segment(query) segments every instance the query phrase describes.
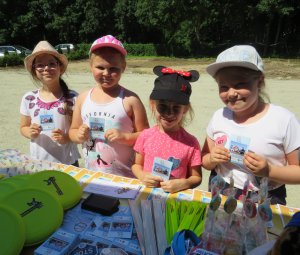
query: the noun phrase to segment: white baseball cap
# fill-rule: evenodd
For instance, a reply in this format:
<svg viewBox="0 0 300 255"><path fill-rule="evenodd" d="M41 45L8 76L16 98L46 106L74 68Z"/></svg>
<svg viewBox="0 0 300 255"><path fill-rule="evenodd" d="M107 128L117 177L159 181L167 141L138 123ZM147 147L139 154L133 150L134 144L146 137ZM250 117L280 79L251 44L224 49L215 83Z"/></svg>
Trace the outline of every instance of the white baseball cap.
<svg viewBox="0 0 300 255"><path fill-rule="evenodd" d="M206 69L206 70L210 75L214 77L217 72L221 69L227 67L234 67L232 66L248 68L253 70L260 71L264 74L264 66L261 58L255 48L249 45L236 45L221 52L218 56L215 63L209 65Z"/></svg>

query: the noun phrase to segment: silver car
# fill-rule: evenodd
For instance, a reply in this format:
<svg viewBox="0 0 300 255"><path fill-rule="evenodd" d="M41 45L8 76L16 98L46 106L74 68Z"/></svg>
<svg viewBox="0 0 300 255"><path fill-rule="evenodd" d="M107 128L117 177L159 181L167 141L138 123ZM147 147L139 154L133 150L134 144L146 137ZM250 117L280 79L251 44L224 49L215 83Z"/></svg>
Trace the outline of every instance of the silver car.
<svg viewBox="0 0 300 255"><path fill-rule="evenodd" d="M64 43L66 44L59 44L55 46L55 48L58 52L60 49L62 53L68 53L69 51L73 51L75 49L74 45L69 43Z"/></svg>
<svg viewBox="0 0 300 255"><path fill-rule="evenodd" d="M0 46L0 57L2 57L6 54L21 54L28 55L32 53L32 51L22 46L16 45L6 45L4 46Z"/></svg>

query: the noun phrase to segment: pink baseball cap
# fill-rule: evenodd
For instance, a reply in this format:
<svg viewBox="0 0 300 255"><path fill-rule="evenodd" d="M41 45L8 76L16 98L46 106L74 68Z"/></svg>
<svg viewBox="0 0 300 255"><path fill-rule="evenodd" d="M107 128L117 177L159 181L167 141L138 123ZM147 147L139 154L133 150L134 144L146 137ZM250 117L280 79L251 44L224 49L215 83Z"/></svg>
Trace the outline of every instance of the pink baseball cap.
<svg viewBox="0 0 300 255"><path fill-rule="evenodd" d="M119 51L122 55L126 56L127 54L127 52L124 47L122 43L112 35L108 35L104 36L95 40L91 46L89 53L90 54L96 50L102 47L110 47L115 49Z"/></svg>

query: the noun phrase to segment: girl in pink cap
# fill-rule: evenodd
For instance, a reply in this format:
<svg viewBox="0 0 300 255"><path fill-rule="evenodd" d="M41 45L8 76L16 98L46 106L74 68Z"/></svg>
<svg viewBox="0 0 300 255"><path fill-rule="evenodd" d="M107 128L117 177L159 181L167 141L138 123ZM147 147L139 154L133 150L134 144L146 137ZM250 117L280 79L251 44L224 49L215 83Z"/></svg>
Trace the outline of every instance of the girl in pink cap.
<svg viewBox="0 0 300 255"><path fill-rule="evenodd" d="M72 140L83 145L83 151L86 167L92 170L111 173L118 175L129 177L133 177L131 166L133 162L133 146L139 133L145 128L149 126L145 109L139 97L133 92L118 84L126 67L126 62L125 58L127 53L121 42L111 35L107 35L95 40L90 49L90 66L96 85L92 88L80 94L76 103L71 127L69 133Z"/></svg>

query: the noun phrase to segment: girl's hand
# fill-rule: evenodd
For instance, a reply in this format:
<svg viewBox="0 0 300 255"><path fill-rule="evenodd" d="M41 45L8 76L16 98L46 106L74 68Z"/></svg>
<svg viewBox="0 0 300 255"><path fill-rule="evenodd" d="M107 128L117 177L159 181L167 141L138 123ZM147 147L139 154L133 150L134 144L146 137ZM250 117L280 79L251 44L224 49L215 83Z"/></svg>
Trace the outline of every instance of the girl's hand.
<svg viewBox="0 0 300 255"><path fill-rule="evenodd" d="M82 124L78 129L77 136L77 138L80 143L82 143L88 139L89 137L89 130L90 130L88 126L86 124Z"/></svg>
<svg viewBox="0 0 300 255"><path fill-rule="evenodd" d="M63 131L59 129L56 129L52 131L52 136L51 136L53 140L60 144L66 144L69 140L67 135L63 133Z"/></svg>
<svg viewBox="0 0 300 255"><path fill-rule="evenodd" d="M29 134L31 139L37 138L41 132L41 130L42 130L40 125L35 123L32 123L29 128Z"/></svg>
<svg viewBox="0 0 300 255"><path fill-rule="evenodd" d="M146 185L146 187L154 188L155 187L160 187L160 183L164 180L162 178L158 176L154 176L150 174L144 174L144 175L141 181Z"/></svg>
<svg viewBox="0 0 300 255"><path fill-rule="evenodd" d="M255 175L262 177L267 177L269 174L269 166L267 161L265 158L258 155L253 152L246 152L244 156L244 164L247 168L249 170Z"/></svg>
<svg viewBox="0 0 300 255"><path fill-rule="evenodd" d="M113 142L117 142L124 139L124 136L122 132L121 132L117 129L110 129L105 132L104 136L108 141Z"/></svg>
<svg viewBox="0 0 300 255"><path fill-rule="evenodd" d="M174 193L175 192L179 191L183 189L182 186L182 184L183 180L181 179L174 179L170 180L164 181L160 183L161 188L166 192Z"/></svg>
<svg viewBox="0 0 300 255"><path fill-rule="evenodd" d="M216 164L227 162L230 160L230 153L228 149L222 146L213 146L210 153L210 159L211 163Z"/></svg>

